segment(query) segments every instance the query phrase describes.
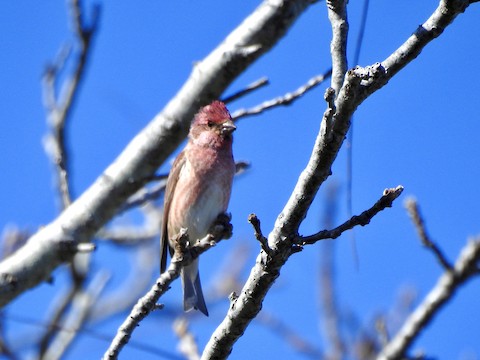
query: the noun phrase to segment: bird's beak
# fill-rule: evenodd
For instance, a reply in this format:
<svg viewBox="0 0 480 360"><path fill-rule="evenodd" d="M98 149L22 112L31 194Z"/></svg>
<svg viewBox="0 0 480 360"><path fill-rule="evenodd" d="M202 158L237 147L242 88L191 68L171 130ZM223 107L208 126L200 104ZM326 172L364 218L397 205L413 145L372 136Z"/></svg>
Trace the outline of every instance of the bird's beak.
<svg viewBox="0 0 480 360"><path fill-rule="evenodd" d="M236 128L236 127L231 119L230 119L223 123L222 126L221 130L222 134L230 134L237 129Z"/></svg>

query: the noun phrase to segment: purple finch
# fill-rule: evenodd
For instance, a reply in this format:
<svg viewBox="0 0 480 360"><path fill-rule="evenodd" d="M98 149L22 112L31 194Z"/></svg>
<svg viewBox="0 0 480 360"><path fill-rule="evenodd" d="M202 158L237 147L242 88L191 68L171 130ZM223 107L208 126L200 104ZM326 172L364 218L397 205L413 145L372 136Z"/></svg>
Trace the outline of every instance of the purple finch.
<svg viewBox="0 0 480 360"><path fill-rule="evenodd" d="M195 116L190 128L189 140L185 148L175 160L168 178L166 187L161 242L161 273L166 270L167 243L171 254L181 228L186 228L190 244L206 236L217 218L227 210L235 168L232 152L233 132L236 128L224 103L217 100L201 109ZM198 258L181 270L185 311L196 309L209 316L202 291L198 269Z"/></svg>

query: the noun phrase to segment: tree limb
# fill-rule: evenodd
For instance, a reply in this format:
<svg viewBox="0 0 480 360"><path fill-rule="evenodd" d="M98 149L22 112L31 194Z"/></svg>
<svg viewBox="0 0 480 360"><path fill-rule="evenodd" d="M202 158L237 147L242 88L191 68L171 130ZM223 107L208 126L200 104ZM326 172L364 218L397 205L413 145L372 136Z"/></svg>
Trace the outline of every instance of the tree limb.
<svg viewBox="0 0 480 360"><path fill-rule="evenodd" d="M178 349L184 356L188 360L196 360L200 359L197 341L196 343L195 337L190 330L188 320L184 317L178 317L173 323L172 327L175 333L179 340Z"/></svg>
<svg viewBox="0 0 480 360"><path fill-rule="evenodd" d="M402 327L389 343L386 345L378 356L376 360L399 360L404 358L406 353L413 341L427 325L444 305L450 300L461 285L462 285L473 276L478 274L478 263L480 260L480 239L477 238L468 242L461 252L452 270L446 270L423 301L407 319Z"/></svg>
<svg viewBox="0 0 480 360"><path fill-rule="evenodd" d="M304 237L298 237L297 241L300 245L313 244L319 240L330 239L336 239L344 232L353 228L354 227L359 225L364 226L370 223L371 219L378 213L388 207L392 206L393 201L397 199L402 193L404 188L400 186L395 187L397 188L385 189L382 196L372 207L358 215L353 217L341 225L331 230L324 230L312 235Z"/></svg>
<svg viewBox="0 0 480 360"><path fill-rule="evenodd" d="M43 360L54 360L61 359L64 355L81 329L83 328L94 303L95 303L110 277L106 272L99 272L94 278L91 283L87 288L83 288L76 292L75 292L70 312L61 326L58 323L54 325L60 328L58 335L53 339L44 353L41 358Z"/></svg>
<svg viewBox="0 0 480 360"><path fill-rule="evenodd" d="M282 38L295 21L315 0L266 0L249 16L215 49L202 61L195 66L190 77L176 95L156 117L129 144L119 156L88 189L55 220L37 232L26 245L0 264L0 306L4 306L21 293L47 279L55 268L72 257L76 252L76 243L88 242L97 231L109 220L113 217L125 200L143 186L145 182L167 158L186 136L191 119L198 108L219 97L228 85L250 65Z"/></svg>
<svg viewBox="0 0 480 360"><path fill-rule="evenodd" d="M236 121L242 118L263 113L265 111L278 106L286 106L291 104L302 96L307 92L313 89L322 83L331 76L331 69L322 74L318 75L311 78L308 82L292 92L287 93L282 96L277 97L273 99L268 100L258 105L248 109L240 109L236 111L232 114L232 118Z"/></svg>
<svg viewBox="0 0 480 360"><path fill-rule="evenodd" d="M175 252L168 268L164 273L162 273L150 290L140 299L139 299L127 318L119 328L115 337L103 357L103 359L117 359L120 352L128 342L135 329L144 318L151 312L156 309L163 307L162 305L157 305L157 301L164 293L170 289L170 284L180 276L180 272L182 268L188 265L201 254L209 249L222 239L224 227L221 225L215 227L215 231L202 239L199 239L192 247L187 247L188 237L186 229L182 229L178 236L176 243Z"/></svg>
<svg viewBox="0 0 480 360"><path fill-rule="evenodd" d="M252 83L243 89L232 94L226 97L221 99L221 101L227 104L236 100L260 88L269 84L269 81L267 77L263 77L258 80Z"/></svg>
<svg viewBox="0 0 480 360"><path fill-rule="evenodd" d="M327 0L326 3L328 11L328 16L331 23L332 31L332 37L330 49L332 60L332 87L335 91L335 96L338 96L340 89L342 86L347 68L347 57L346 50L349 25L347 19L347 14L346 5L349 1L341 0Z"/></svg>
<svg viewBox="0 0 480 360"><path fill-rule="evenodd" d="M45 147L53 162L56 167L56 172L60 198L62 203L62 208L65 208L71 204L71 194L69 182L68 163L68 153L65 138L65 128L73 107L74 101L78 96L80 84L84 78L86 66L92 50L92 41L98 29L100 20L100 5L93 6L91 25L87 26L82 15L82 4L80 0L70 0L70 10L73 30L80 48L78 55L75 58L74 69L71 76L62 84L61 92L57 98L55 89L58 81L59 74L63 69L71 51L62 50L54 64L48 66L43 76L43 91L44 105L47 111L48 121L52 129L52 134L48 135L45 140Z"/></svg>
<svg viewBox="0 0 480 360"><path fill-rule="evenodd" d="M298 229L306 214L320 186L331 175L331 168L350 126L351 116L358 106L371 94L382 87L402 68L415 58L428 43L437 36L469 5L469 1L453 0L448 2L448 10L444 0L424 25L427 35L413 36L382 64L378 63L364 68L357 67L347 72L343 84L336 97L332 128L327 134L326 129L326 121L323 121L310 158L282 212L278 216L273 229L268 237L269 247L273 250L274 256L268 256L262 251L258 256L256 262L239 296L233 299L227 315L212 335L203 352L202 359L225 359L231 352L234 344L244 332L249 323L261 310L263 300L279 274L281 268L295 250L294 240L298 235Z"/></svg>
<svg viewBox="0 0 480 360"><path fill-rule="evenodd" d="M412 198L406 199L405 205L417 231L419 237L423 245L432 251L438 261L442 266L446 270L452 270L452 266L442 251L431 239L428 235L425 226L424 221L422 217L416 200Z"/></svg>

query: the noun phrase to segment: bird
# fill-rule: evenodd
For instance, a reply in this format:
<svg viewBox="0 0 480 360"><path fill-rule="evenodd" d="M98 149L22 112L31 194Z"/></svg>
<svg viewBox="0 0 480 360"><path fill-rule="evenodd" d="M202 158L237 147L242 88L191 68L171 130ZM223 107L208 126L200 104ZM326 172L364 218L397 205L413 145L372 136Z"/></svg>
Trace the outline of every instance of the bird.
<svg viewBox="0 0 480 360"><path fill-rule="evenodd" d="M169 248L171 257L181 229L187 229L189 244L194 244L197 240L205 237L218 217L226 213L231 194L232 183L235 172L235 164L232 151L233 133L237 129L225 104L220 101L214 101L209 105L202 107L194 117L190 127L187 144L174 161L167 179L164 201L164 205L160 247L160 269L162 274L166 268L167 247ZM199 310L208 317L208 312L202 291L198 267L198 257L191 264L182 268L180 275L182 282L184 311Z"/></svg>

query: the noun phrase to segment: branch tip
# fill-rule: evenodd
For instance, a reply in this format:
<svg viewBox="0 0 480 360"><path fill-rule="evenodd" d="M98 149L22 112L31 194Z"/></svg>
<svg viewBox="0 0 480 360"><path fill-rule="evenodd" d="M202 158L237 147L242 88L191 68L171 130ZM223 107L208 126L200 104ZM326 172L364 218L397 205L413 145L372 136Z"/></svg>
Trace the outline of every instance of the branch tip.
<svg viewBox="0 0 480 360"><path fill-rule="evenodd" d="M269 109L280 106L286 106L290 105L310 90L316 87L322 83L327 79L331 77L331 68L324 73L313 77L305 84L296 90L285 94L276 98L265 101L258 105L248 109L240 109L236 111L232 114L232 118L236 121L243 117L260 114Z"/></svg>
<svg viewBox="0 0 480 360"><path fill-rule="evenodd" d="M359 215L355 215L341 225L331 230L324 230L312 235L304 237L300 236L295 239L295 243L299 245L313 244L319 240L330 239L334 239L340 236L344 232L358 225L363 226L367 225L376 214L388 207L391 207L394 200L398 198L404 190L403 186L400 185L395 188L391 188L385 189L382 196L370 209L366 210Z"/></svg>
<svg viewBox="0 0 480 360"><path fill-rule="evenodd" d="M433 253L437 260L446 271L452 271L453 267L446 257L443 252L437 244L433 242L427 232L424 220L422 216L416 199L411 197L406 200L404 206L405 206L410 217L413 223L422 244Z"/></svg>
<svg viewBox="0 0 480 360"><path fill-rule="evenodd" d="M237 92L222 99L222 103L223 102L227 104L236 100L262 87L269 85L269 80L267 77L263 77L258 80L252 83L243 89Z"/></svg>
<svg viewBox="0 0 480 360"><path fill-rule="evenodd" d="M268 240L262 233L261 228L260 221L256 215L256 214L253 213L248 216L248 222L253 226L255 238L260 242L262 250L263 249L269 256L272 252L272 249L270 248L268 244Z"/></svg>

